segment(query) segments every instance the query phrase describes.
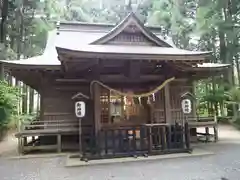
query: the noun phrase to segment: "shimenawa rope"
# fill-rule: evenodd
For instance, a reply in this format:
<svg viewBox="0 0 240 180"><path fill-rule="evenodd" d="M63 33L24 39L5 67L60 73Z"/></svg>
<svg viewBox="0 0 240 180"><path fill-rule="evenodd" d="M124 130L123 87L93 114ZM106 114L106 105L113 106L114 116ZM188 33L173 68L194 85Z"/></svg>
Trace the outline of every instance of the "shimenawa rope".
<svg viewBox="0 0 240 180"><path fill-rule="evenodd" d="M95 80L91 82L90 86L90 90L91 96L93 95L92 91L92 87L94 83L96 83L109 90L110 91L114 92L122 96L132 97L135 98L143 97L147 97L159 91L167 84L175 79L175 77L171 77L173 78L170 78L166 80L160 85L154 89L149 92L138 94L125 93L112 88L104 84L99 81Z"/></svg>

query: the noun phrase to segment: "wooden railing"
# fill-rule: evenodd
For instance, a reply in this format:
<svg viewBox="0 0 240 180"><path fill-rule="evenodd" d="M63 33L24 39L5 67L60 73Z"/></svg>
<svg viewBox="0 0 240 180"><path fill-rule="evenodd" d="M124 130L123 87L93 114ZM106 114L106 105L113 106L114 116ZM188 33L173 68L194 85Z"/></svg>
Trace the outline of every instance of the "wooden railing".
<svg viewBox="0 0 240 180"><path fill-rule="evenodd" d="M167 124L146 124L139 126L120 127L112 129L110 128L106 129L102 129L97 136L97 138L91 140L93 143L95 140L95 148L87 148L91 151L84 151L83 154L89 154L88 158L106 158L130 156L148 155L155 154L161 154L175 152L185 152L190 151L189 132L188 124L187 123L183 126L177 125L177 124L172 126Z"/></svg>

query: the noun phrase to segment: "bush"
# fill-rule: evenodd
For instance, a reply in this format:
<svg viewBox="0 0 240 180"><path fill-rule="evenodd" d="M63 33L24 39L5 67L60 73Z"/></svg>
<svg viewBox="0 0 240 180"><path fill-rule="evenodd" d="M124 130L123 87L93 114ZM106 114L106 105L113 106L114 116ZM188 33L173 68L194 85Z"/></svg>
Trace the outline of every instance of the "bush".
<svg viewBox="0 0 240 180"><path fill-rule="evenodd" d="M22 123L26 123L29 124L33 121L37 119L37 114L27 114L25 115L12 115L9 121L8 122L7 128L10 129L15 129L19 128L19 127Z"/></svg>
<svg viewBox="0 0 240 180"><path fill-rule="evenodd" d="M19 89L8 85L7 82L3 81L0 81L0 134L4 135L3 131L4 132L7 130L9 122L12 116L16 115L17 114L17 110L18 100L20 96Z"/></svg>

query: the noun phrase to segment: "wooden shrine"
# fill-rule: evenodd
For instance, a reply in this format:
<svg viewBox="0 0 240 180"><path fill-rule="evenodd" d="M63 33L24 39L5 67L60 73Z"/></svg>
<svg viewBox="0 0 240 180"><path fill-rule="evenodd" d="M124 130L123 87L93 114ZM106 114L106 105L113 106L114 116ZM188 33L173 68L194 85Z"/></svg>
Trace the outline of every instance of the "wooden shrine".
<svg viewBox="0 0 240 180"><path fill-rule="evenodd" d="M27 152L33 149L49 149L56 148L59 152L63 150L73 150L78 151L79 139L79 118L75 117L74 107L75 101L84 101L86 105L86 115L81 120L81 149L89 158L112 157L136 155L142 154L146 155L190 151L189 129L199 126L196 114L195 101L192 102L191 114L184 115L181 106L181 96L187 92L194 93L193 81L213 75L220 74L227 70L228 65L209 63L212 52L202 52L190 51L176 48L172 43L160 37L159 33L160 29L155 27L147 27L138 19L134 13L130 13L119 25L74 23L62 22L55 32L50 32L44 55L23 60L13 61L2 61L4 68L17 78L38 91L41 95L41 111L38 119L30 124L25 124L16 136L19 140L19 152ZM200 125L205 127L216 126L214 119L210 117ZM26 137L34 137L29 142Z"/></svg>

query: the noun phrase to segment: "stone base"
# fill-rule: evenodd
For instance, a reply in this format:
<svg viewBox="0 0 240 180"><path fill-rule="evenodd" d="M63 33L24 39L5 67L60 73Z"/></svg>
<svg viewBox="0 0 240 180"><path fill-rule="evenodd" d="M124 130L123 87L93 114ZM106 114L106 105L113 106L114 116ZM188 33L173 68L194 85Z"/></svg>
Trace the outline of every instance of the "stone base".
<svg viewBox="0 0 240 180"><path fill-rule="evenodd" d="M107 164L122 163L148 161L160 160L177 158L196 157L209 155L213 155L215 153L198 148L194 148L194 150L190 153L180 153L161 155L155 155L146 157L140 156L136 158L132 157L120 158L104 159L98 160L91 160L87 162L83 161L79 161L81 160L78 158L69 158L73 156L71 155L70 154L66 161L66 167L76 167L83 166L102 165Z"/></svg>

